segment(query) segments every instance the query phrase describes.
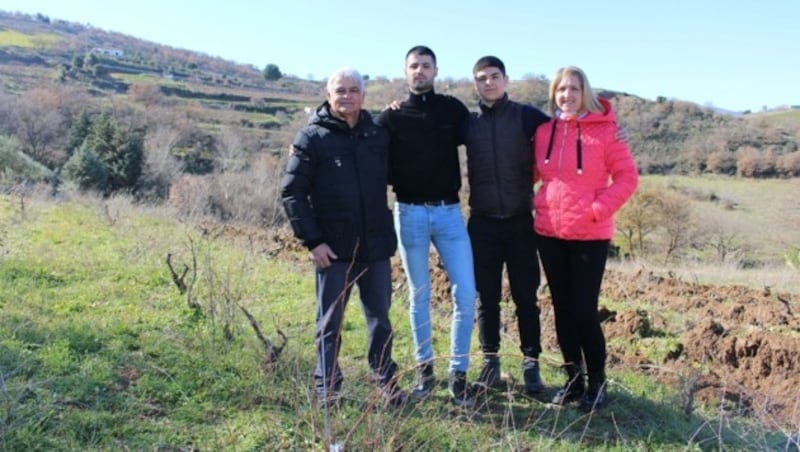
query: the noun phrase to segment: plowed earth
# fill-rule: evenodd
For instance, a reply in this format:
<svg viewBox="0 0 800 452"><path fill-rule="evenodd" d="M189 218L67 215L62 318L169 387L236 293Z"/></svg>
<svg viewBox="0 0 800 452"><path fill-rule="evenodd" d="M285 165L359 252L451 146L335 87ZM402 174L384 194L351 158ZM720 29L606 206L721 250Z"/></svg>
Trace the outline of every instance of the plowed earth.
<svg viewBox="0 0 800 452"><path fill-rule="evenodd" d="M657 275L643 269L635 275L608 270L605 275L601 296L600 313L608 345L608 370L612 376L615 368L642 372L680 389L681 396L678 402L687 413L698 403L712 404L732 414L756 417L771 425L800 426L800 294L773 293L768 287L760 290L739 286L718 286L680 280L668 275ZM272 257L300 262L307 260L307 254L287 230L272 231L208 226L203 230L208 234L245 240L258 251ZM450 310L449 281L438 258L431 253L432 309L447 314ZM546 288L540 294L543 348L553 356L559 356L550 298ZM504 294L503 327L506 335L516 340L518 334L507 287ZM405 279L399 261L396 257L393 261L393 282L396 291L404 289Z"/></svg>

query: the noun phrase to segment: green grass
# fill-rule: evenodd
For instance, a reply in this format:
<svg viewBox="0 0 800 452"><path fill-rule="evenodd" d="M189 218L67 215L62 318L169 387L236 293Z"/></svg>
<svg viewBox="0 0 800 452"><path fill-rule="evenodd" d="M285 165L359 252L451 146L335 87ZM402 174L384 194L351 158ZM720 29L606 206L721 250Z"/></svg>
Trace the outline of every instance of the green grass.
<svg viewBox="0 0 800 452"><path fill-rule="evenodd" d="M136 74L116 72L112 72L108 75L113 79L123 81L130 84L137 83L158 85L161 86L167 86L181 88L186 88L187 84L184 82L173 80L157 75L150 73L144 73Z"/></svg>
<svg viewBox="0 0 800 452"><path fill-rule="evenodd" d="M34 35L22 33L16 30L4 29L0 28L0 47L44 48L46 48L51 46L61 40L61 37L55 34L44 33L34 34Z"/></svg>
<svg viewBox="0 0 800 452"><path fill-rule="evenodd" d="M345 374L344 403L328 414L311 404L308 386L314 361L313 342L314 305L313 278L305 260L298 264L271 259L235 244L235 237L211 239L199 230L152 210L134 207L124 198L56 202L0 196L0 443L0 450L323 450L330 438L352 450L573 450L580 448L607 450L779 449L786 436L743 420L716 418L713 411L699 411L685 417L680 408L678 391L631 370L610 375L612 406L591 416L569 408L559 410L521 395L518 386L482 401L478 411L454 410L442 382L429 401L396 410L381 408L365 362L365 326L355 295L347 309L341 361ZM413 365L407 307L403 294L397 294L392 319L396 331L395 358L401 366L403 385L410 385ZM171 253L177 270L197 259L197 278L192 293L202 312L192 310L172 282L164 259ZM277 366L263 370L264 350L238 307L251 311L266 336L280 345L279 328L288 340ZM450 319L440 313L435 316L434 346L438 354L437 376L444 377ZM509 370L520 376L516 364L519 357L511 339L503 341ZM542 376L553 388L563 380L555 365L545 365ZM551 352L544 361L557 361Z"/></svg>

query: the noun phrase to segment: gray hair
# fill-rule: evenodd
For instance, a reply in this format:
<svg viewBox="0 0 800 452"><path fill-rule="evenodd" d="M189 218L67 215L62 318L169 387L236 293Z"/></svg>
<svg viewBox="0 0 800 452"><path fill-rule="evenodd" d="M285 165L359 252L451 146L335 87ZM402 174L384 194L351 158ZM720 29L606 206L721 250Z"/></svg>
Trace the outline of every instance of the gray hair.
<svg viewBox="0 0 800 452"><path fill-rule="evenodd" d="M330 75L328 79L326 88L329 93L333 86L333 85L337 80L342 79L350 79L354 81L358 84L359 88L363 93L364 89L364 80L361 74L355 69L349 67L345 67L339 69L335 71Z"/></svg>

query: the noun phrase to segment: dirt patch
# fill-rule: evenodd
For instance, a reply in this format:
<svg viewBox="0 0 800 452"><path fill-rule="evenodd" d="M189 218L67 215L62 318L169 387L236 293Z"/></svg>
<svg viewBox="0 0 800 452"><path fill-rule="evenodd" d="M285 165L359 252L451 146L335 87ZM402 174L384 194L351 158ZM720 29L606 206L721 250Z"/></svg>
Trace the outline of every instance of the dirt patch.
<svg viewBox="0 0 800 452"><path fill-rule="evenodd" d="M800 338L800 296L738 286L716 286L683 281L670 275L662 276L642 271L634 276L612 271L607 274L603 287L603 296L618 301L629 301L641 308L616 313L603 324L608 338L626 338L633 342L645 337L660 336L672 338L673 346L654 357L631 356L630 347L618 347L613 350L615 365L638 365L641 369L655 373L663 382L685 384L684 392L692 395L695 401L712 404L722 404L723 409L756 416L773 425L797 426L800 421Z"/></svg>
<svg viewBox="0 0 800 452"><path fill-rule="evenodd" d="M757 290L741 286L716 286L681 280L670 274L660 275L642 270L634 275L608 270L604 280L601 297L615 301L615 306L630 304L631 308L612 310L605 306L599 307L608 343L608 366L612 373L615 368L638 371L680 388L684 399L679 401L688 413L696 403L712 404L735 414L754 416L773 426L797 426L800 421L800 295L773 292L768 288ZM205 225L201 231L212 236L233 238L270 257L299 262L307 258L307 253L287 229L268 231L256 228ZM438 256L433 252L429 263L432 282L432 308L446 314L451 311L450 285ZM545 289L540 296L543 348L558 355L551 301ZM400 261L396 255L393 259L393 284L396 292L405 290L406 282ZM503 309L503 330L511 337L518 337L512 309ZM663 350L646 347L648 338L668 338L660 343ZM510 294L505 286L503 299L510 304Z"/></svg>

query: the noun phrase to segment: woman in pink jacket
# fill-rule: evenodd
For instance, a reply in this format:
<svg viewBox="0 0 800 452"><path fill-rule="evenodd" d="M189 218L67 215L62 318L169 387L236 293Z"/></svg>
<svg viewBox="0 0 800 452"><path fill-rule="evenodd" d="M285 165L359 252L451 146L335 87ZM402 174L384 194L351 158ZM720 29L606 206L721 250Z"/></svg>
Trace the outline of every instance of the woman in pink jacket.
<svg viewBox="0 0 800 452"><path fill-rule="evenodd" d="M583 70L569 65L557 71L549 87L549 107L552 120L538 127L534 141L534 182L542 182L534 198L535 214L534 225L539 253L553 302L557 335L568 376L567 384L553 398L554 405L578 401L580 408L587 411L605 406L608 402L605 381L606 345L598 314L598 300L610 242L614 234L613 216L632 195L638 185L638 172L627 144L614 138L618 128L610 103L594 95ZM584 360L588 378L588 388L582 371Z"/></svg>

